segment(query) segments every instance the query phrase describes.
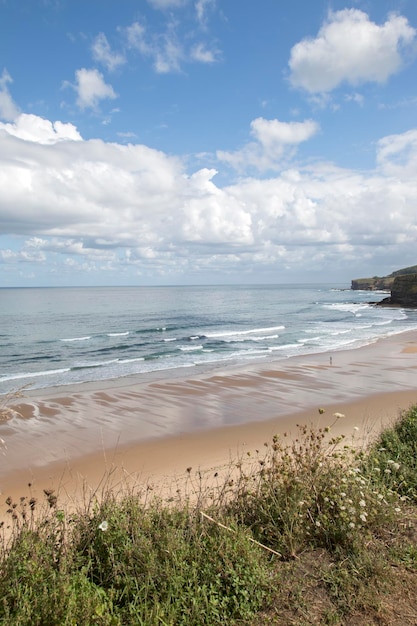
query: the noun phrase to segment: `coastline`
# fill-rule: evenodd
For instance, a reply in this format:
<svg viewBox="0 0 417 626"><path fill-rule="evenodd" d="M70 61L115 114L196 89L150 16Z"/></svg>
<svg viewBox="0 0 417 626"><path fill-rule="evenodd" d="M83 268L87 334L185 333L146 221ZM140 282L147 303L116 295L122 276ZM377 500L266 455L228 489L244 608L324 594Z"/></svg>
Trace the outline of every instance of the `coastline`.
<svg viewBox="0 0 417 626"><path fill-rule="evenodd" d="M0 434L6 443L0 471L1 502L9 495L21 496L30 493L41 493L43 488L55 488L71 500L78 493L94 493L103 483L105 475L117 486L127 480L144 484L171 485L187 476L187 468L206 473L228 465L231 460L260 448L277 433L295 434L297 422L325 426L333 421L332 414L336 411L345 415L331 431L337 434L354 435L364 441L395 419L400 411L417 402L417 331L407 331L359 348L301 356L273 362L251 362L239 367L201 371L192 367L173 376L134 377L112 381L28 392L14 406L24 417L16 417L1 425ZM319 416L318 407L324 407L325 413Z"/></svg>

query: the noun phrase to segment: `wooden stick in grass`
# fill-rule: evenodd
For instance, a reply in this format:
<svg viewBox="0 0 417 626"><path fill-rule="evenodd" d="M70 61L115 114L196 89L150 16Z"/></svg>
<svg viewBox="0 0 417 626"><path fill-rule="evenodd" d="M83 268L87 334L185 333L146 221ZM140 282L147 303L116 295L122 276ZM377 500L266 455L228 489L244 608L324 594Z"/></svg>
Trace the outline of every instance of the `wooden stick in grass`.
<svg viewBox="0 0 417 626"><path fill-rule="evenodd" d="M224 529L234 533L236 532L231 528L217 521L202 511L200 511L201 516L205 518L215 524ZM280 553L250 537L248 537L249 541L250 541L267 551L268 551L279 557L283 557Z"/></svg>

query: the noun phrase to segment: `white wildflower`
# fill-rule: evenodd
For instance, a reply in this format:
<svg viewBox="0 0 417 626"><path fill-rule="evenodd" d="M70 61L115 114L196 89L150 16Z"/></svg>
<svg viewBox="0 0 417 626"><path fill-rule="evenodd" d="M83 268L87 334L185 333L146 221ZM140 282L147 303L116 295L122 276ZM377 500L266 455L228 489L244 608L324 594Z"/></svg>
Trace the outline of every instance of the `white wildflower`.
<svg viewBox="0 0 417 626"><path fill-rule="evenodd" d="M355 426L353 428L354 431L359 431L359 427Z"/></svg>
<svg viewBox="0 0 417 626"><path fill-rule="evenodd" d="M386 474L391 474L391 470L388 468L386 468L385 471Z"/></svg>
<svg viewBox="0 0 417 626"><path fill-rule="evenodd" d="M321 527L321 522L318 520L316 520L315 524L317 527Z"/></svg>
<svg viewBox="0 0 417 626"><path fill-rule="evenodd" d="M366 505L366 502L364 500L360 500L359 503L359 504L363 509Z"/></svg>
<svg viewBox="0 0 417 626"><path fill-rule="evenodd" d="M349 525L349 527L353 529L354 527L355 529L355 524L354 522L350 522Z"/></svg>
<svg viewBox="0 0 417 626"><path fill-rule="evenodd" d="M333 414L333 418L334 417L337 419L343 418L346 416L342 413L337 412Z"/></svg>
<svg viewBox="0 0 417 626"><path fill-rule="evenodd" d="M398 463L393 463L392 467L393 467L394 470L398 470L400 468L400 464Z"/></svg>
<svg viewBox="0 0 417 626"><path fill-rule="evenodd" d="M363 522L367 522L367 517L366 513L363 513L359 516L360 518Z"/></svg>
<svg viewBox="0 0 417 626"><path fill-rule="evenodd" d="M108 522L105 520L99 524L98 528L104 532L108 530Z"/></svg>
<svg viewBox="0 0 417 626"><path fill-rule="evenodd" d="M396 507L395 510L395 512L400 513L401 511L402 510L398 507Z"/></svg>

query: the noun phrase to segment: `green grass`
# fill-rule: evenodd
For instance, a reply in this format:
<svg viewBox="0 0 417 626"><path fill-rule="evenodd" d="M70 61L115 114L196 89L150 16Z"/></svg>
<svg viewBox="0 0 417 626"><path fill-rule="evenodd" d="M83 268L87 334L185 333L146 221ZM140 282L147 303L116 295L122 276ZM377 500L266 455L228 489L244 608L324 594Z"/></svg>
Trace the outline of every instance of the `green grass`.
<svg viewBox="0 0 417 626"><path fill-rule="evenodd" d="M344 438L331 439L331 429L317 430L302 425L294 442L277 436L260 451L254 451L234 464L227 476L208 496L203 489L194 497L181 496L169 502L128 491L115 494L110 488L83 510L72 513L60 507L59 493L45 492L44 502L22 498L17 503L7 498L8 514L0 556L0 625L150 625L283 624L415 624L417 620L416 584L417 580L417 407L411 407L365 451L344 444ZM400 622L393 621L401 607Z"/></svg>

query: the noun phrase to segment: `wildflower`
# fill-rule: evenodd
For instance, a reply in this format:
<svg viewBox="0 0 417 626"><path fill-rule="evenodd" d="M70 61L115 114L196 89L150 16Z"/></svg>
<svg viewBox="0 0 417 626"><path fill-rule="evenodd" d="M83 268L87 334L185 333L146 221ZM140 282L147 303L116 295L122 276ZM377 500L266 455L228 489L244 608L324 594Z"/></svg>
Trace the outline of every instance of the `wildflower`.
<svg viewBox="0 0 417 626"><path fill-rule="evenodd" d="M395 510L395 512L400 513L401 511L402 510L398 507L396 507Z"/></svg>
<svg viewBox="0 0 417 626"><path fill-rule="evenodd" d="M317 527L321 527L321 522L318 520L316 520L315 524Z"/></svg>
<svg viewBox="0 0 417 626"><path fill-rule="evenodd" d="M391 470L388 468L386 468L385 471L386 474L391 474Z"/></svg>
<svg viewBox="0 0 417 626"><path fill-rule="evenodd" d="M366 505L366 503L363 499L359 501L359 505L364 508Z"/></svg>
<svg viewBox="0 0 417 626"><path fill-rule="evenodd" d="M333 418L334 417L337 419L343 418L346 416L342 413L337 412L333 414Z"/></svg>
<svg viewBox="0 0 417 626"><path fill-rule="evenodd" d="M382 500L383 499L383 495L379 493L377 496L378 500Z"/></svg>
<svg viewBox="0 0 417 626"><path fill-rule="evenodd" d="M393 463L392 466L394 470L398 470L400 468L400 464L398 463Z"/></svg>
<svg viewBox="0 0 417 626"><path fill-rule="evenodd" d="M379 467L375 467L374 470L375 472L380 473L380 468Z"/></svg>
<svg viewBox="0 0 417 626"><path fill-rule="evenodd" d="M367 517L366 513L363 513L359 516L362 521L365 522L367 521Z"/></svg>
<svg viewBox="0 0 417 626"><path fill-rule="evenodd" d="M320 408L318 410L319 414L324 414L325 410L326 409Z"/></svg>
<svg viewBox="0 0 417 626"><path fill-rule="evenodd" d="M99 524L98 528L104 532L108 530L108 522L105 520Z"/></svg>
<svg viewBox="0 0 417 626"><path fill-rule="evenodd" d="M350 522L349 525L349 527L353 529L354 527L355 529L355 524L354 522Z"/></svg>

